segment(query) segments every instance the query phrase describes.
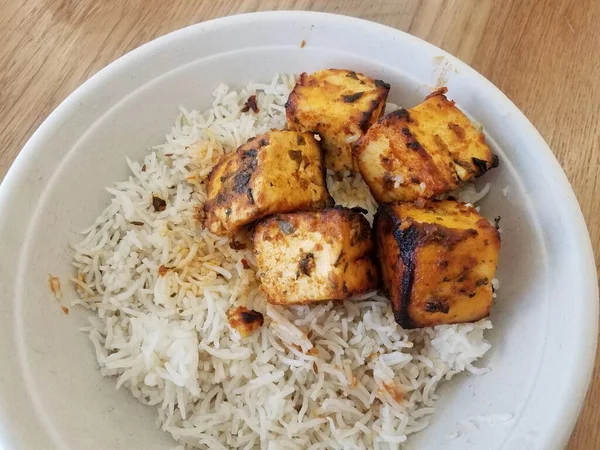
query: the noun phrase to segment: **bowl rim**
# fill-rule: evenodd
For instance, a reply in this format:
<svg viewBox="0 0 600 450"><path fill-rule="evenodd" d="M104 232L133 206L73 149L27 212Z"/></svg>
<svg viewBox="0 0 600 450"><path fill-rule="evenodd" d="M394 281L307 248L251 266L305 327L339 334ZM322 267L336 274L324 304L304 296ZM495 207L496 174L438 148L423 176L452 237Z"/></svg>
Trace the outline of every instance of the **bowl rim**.
<svg viewBox="0 0 600 450"><path fill-rule="evenodd" d="M62 116L69 113L93 88L100 86L115 73L142 58L147 57L173 40L201 29L217 28L243 25L253 21L288 20L317 21L357 26L388 34L401 34L404 40L434 51L481 83L489 93L491 101L501 104L515 115L524 128L526 133L536 141L536 151L541 163L558 184L556 188L565 194L565 198L560 200L571 218L570 227L576 243L577 260L582 270L579 286L573 287L581 293L581 309L586 312L579 314L576 324L578 328L577 342L589 344L577 346L573 359L578 363L571 373L574 395L561 399L559 408L548 413L544 434L539 439L540 448L548 448L559 443L566 443L581 409L591 377L595 359L598 325L598 284L591 240L579 204L564 172L554 155L540 134L514 103L492 83L465 63L441 49L421 39L397 29L371 21L349 16L327 13L304 11L267 11L222 17L199 23L171 32L146 43L115 60L92 76L68 96L43 122L29 139L17 156L0 184L0 208L7 207L18 188L19 180L25 178L35 161L36 156L43 146L43 142L57 126ZM0 442L4 441L4 434L9 435L2 430L3 418L0 423ZM0 418L9 416L0 403ZM0 229L6 219L0 218Z"/></svg>

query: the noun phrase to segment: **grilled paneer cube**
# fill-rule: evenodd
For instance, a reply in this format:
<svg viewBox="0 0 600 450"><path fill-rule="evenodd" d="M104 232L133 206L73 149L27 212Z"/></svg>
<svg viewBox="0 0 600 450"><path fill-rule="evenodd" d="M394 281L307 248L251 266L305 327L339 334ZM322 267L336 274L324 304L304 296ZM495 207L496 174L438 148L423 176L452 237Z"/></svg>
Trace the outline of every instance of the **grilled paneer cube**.
<svg viewBox="0 0 600 450"><path fill-rule="evenodd" d="M347 208L336 207L319 212L304 212L274 216L259 223L255 228L254 243L257 262L261 275L261 284L269 302L275 304L296 304L337 299L344 299L376 288L378 284L378 275L374 257L374 250L369 222L360 214Z"/></svg>
<svg viewBox="0 0 600 450"><path fill-rule="evenodd" d="M352 145L382 114L390 87L387 83L374 79L353 71L334 69L327 69L310 74L302 73L286 104L286 114L289 128L293 130L307 131L319 134L322 140L327 168L337 171L346 170L357 171L352 154Z"/></svg>
<svg viewBox="0 0 600 450"><path fill-rule="evenodd" d="M485 140L482 130L474 125L459 108L455 107L455 102L446 98L447 88L443 87L433 92L422 102L409 110L411 130L418 142L432 154L448 152L454 164L454 169L459 180L463 182L482 175L488 170L498 165L498 159L491 151Z"/></svg>
<svg viewBox="0 0 600 450"><path fill-rule="evenodd" d="M366 134L359 140L354 148L354 152L360 172L376 201L382 203L403 200L411 201L422 197L429 198L458 188L458 180L452 167L453 163L446 151L431 155L417 140L410 129L410 121L408 112L402 109L389 114L370 128Z"/></svg>
<svg viewBox="0 0 600 450"><path fill-rule="evenodd" d="M378 256L384 289L391 302L396 321L405 329L475 321L488 316L492 301L492 283L495 273L500 245L499 232L472 207L453 201L428 201L422 209L411 203L381 204L375 218L374 229Z"/></svg>
<svg viewBox="0 0 600 450"><path fill-rule="evenodd" d="M205 217L204 224L211 232L223 236L230 236L245 225L271 214L303 210L319 210L331 205L333 201L327 190L322 150L312 134L290 131L272 131L252 139L238 148L236 152L223 157L208 175L207 200L204 206Z"/></svg>
<svg viewBox="0 0 600 450"><path fill-rule="evenodd" d="M353 149L359 170L367 183L375 199L379 202L404 201L412 201L418 198L431 198L454 190L464 182L481 175L490 168L497 166L498 160L491 152L481 131L473 125L455 105L444 96L444 88L429 96L424 102L408 110L401 109L393 112L378 121L356 144Z"/></svg>
<svg viewBox="0 0 600 450"><path fill-rule="evenodd" d="M250 310L244 306L232 307L227 313L229 325L238 331L241 337L246 338L262 327L264 322L264 318L262 314L254 310Z"/></svg>

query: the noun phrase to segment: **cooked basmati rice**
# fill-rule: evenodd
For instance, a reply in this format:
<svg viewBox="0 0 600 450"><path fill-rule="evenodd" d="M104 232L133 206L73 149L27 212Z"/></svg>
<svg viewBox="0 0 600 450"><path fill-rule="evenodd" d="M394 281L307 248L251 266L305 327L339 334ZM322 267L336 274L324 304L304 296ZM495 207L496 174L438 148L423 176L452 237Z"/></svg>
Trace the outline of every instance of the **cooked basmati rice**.
<svg viewBox="0 0 600 450"><path fill-rule="evenodd" d="M78 272L74 282L81 298L75 302L95 311L86 330L94 347L102 375L116 377L117 387L125 386L140 401L158 409L158 425L178 440L181 448L401 449L409 434L425 429L435 409L437 385L462 371L485 372L472 364L491 348L482 335L491 325L490 321L406 331L396 324L388 301L375 291L352 300L284 308L266 304L259 287L255 258L250 248L233 250L228 239L212 235L197 222L197 209L206 200L205 178L220 156L235 149L250 137L285 125L284 105L295 79L279 75L269 84L252 83L237 92L222 84L215 91L212 107L204 113L182 109L165 143L154 148L141 163L127 159L132 176L107 190L114 198L75 247L74 265ZM331 194L340 205L365 207L370 221L377 207L361 177L347 174L341 179L327 174ZM243 339L228 324L226 312L235 303L265 313L265 325L251 337ZM249 96L256 95L259 112L240 112ZM167 203L164 211L154 211L151 197L158 196ZM475 202L481 194L469 189L469 200Z"/></svg>

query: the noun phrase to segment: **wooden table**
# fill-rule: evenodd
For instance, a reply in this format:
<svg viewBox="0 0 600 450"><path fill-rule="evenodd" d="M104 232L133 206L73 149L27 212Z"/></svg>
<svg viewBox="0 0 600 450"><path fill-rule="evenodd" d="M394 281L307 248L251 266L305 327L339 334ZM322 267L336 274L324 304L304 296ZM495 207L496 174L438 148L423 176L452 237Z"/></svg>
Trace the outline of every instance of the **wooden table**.
<svg viewBox="0 0 600 450"><path fill-rule="evenodd" d="M339 0L225 0L219 1L107 0L0 0L0 180L4 176L14 158L35 129L65 97L94 73L121 55L154 38L181 27L220 16L260 10L287 9L326 11L366 18L404 30L447 50L472 66L505 92L530 119L550 145L570 179L585 215L595 250L597 269L600 261L600 34L600 0L531 0L431 1L391 0L387 1ZM596 371L582 414L571 439L569 449L599 449L600 444L600 368L597 358Z"/></svg>

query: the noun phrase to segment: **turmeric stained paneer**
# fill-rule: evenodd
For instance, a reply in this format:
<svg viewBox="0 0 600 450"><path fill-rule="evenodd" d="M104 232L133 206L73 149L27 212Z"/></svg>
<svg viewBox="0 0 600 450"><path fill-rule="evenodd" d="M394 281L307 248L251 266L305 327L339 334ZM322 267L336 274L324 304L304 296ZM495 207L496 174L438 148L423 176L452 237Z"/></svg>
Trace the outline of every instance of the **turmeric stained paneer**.
<svg viewBox="0 0 600 450"><path fill-rule="evenodd" d="M207 190L207 200L204 206L205 217L204 224L211 232L223 236L231 236L245 225L272 214L296 211L317 210L325 208L333 203L326 186L325 169L321 148L311 133L288 131L272 131L252 139L238 148L236 152L223 157L212 170L209 176Z"/></svg>
<svg viewBox="0 0 600 450"><path fill-rule="evenodd" d="M327 69L310 74L302 73L286 104L286 113L289 129L318 133L322 140L327 168L337 171L346 170L357 171L352 154L352 145L379 117L383 113L390 86L383 81L370 78L358 72L336 69Z"/></svg>
<svg viewBox="0 0 600 450"><path fill-rule="evenodd" d="M378 202L411 201L421 198L432 198L458 188L465 182L484 173L491 168L498 166L498 160L486 143L482 131L473 125L465 115L450 101L444 95L447 89L443 88L429 96L420 104L408 110L402 109L392 112L374 124L356 144L353 149L359 170L369 187L374 197Z"/></svg>
<svg viewBox="0 0 600 450"><path fill-rule="evenodd" d="M374 256L374 250L369 222L360 214L350 209L337 207L319 212L304 212L274 216L259 223L255 228L254 243L258 267L260 272L262 288L266 295L268 302L275 304L299 304L320 301L345 299L372 290L378 286L378 274Z"/></svg>
<svg viewBox="0 0 600 450"><path fill-rule="evenodd" d="M383 287L391 302L396 321L405 329L475 321L488 316L492 302L492 281L495 275L500 242L499 232L472 207L453 201L428 201L423 208L407 202L381 205L375 217L374 228L377 253L381 271Z"/></svg>
<svg viewBox="0 0 600 450"><path fill-rule="evenodd" d="M433 92L422 102L409 110L411 124L410 128L415 137L431 154L448 152L454 164L454 170L459 180L464 182L480 176L490 169L498 165L498 159L491 151L485 140L482 130L471 122L460 109L455 106L455 102L446 98L447 88L443 87Z"/></svg>
<svg viewBox="0 0 600 450"><path fill-rule="evenodd" d="M458 185L458 180L453 169L453 163L448 153L430 154L415 137L410 129L410 116L406 110L398 110L388 115L370 128L366 135L359 140L354 150L360 172L376 201L382 203L400 200L415 200L421 197L428 198L456 189Z"/></svg>

